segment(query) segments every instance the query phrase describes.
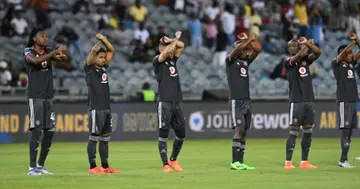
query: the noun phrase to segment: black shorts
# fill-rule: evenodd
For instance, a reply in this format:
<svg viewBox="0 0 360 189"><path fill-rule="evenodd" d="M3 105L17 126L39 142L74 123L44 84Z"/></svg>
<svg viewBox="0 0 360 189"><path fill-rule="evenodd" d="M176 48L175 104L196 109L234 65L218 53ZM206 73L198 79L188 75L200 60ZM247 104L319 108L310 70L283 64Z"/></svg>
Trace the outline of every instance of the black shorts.
<svg viewBox="0 0 360 189"><path fill-rule="evenodd" d="M313 106L313 102L301 102L297 103L293 102L294 103L290 103L290 125L298 126L307 125L313 125L315 121L315 110Z"/></svg>
<svg viewBox="0 0 360 189"><path fill-rule="evenodd" d="M181 105L180 107L180 102L158 102L157 111L158 117L158 121L159 129L169 129L171 128L176 129L185 128L185 118L182 112Z"/></svg>
<svg viewBox="0 0 360 189"><path fill-rule="evenodd" d="M246 130L250 129L250 127L252 115L250 100L230 100L230 106L232 122L233 127L231 128L239 127L244 130Z"/></svg>
<svg viewBox="0 0 360 189"><path fill-rule="evenodd" d="M357 128L357 111L356 102L338 102L337 104L337 108L338 124L340 129L347 128Z"/></svg>
<svg viewBox="0 0 360 189"><path fill-rule="evenodd" d="M40 128L44 130L55 130L55 114L53 110L53 104L52 99L31 99L30 97L29 102L29 107L30 121L29 130L31 130L35 128Z"/></svg>
<svg viewBox="0 0 360 189"><path fill-rule="evenodd" d="M89 130L91 134L96 134L101 135L110 134L113 132L112 123L112 119L111 110L97 110L93 109L88 112L88 118Z"/></svg>

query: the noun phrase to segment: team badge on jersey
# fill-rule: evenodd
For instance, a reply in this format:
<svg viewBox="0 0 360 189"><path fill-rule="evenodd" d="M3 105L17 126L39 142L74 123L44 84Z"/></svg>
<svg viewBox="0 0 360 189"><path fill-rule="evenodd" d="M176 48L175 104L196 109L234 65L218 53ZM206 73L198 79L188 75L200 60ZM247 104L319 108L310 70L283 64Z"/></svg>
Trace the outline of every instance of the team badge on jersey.
<svg viewBox="0 0 360 189"><path fill-rule="evenodd" d="M175 67L171 66L169 68L170 76L173 77L177 76L178 74L177 75Z"/></svg>
<svg viewBox="0 0 360 189"><path fill-rule="evenodd" d="M348 74L347 78L352 78L350 79L354 78L354 74L352 70L348 70L347 73Z"/></svg>
<svg viewBox="0 0 360 189"><path fill-rule="evenodd" d="M102 79L101 83L107 83L108 82L107 79L107 74L105 73L102 74Z"/></svg>
<svg viewBox="0 0 360 189"><path fill-rule="evenodd" d="M245 77L247 77L247 70L244 68L240 68L240 76Z"/></svg>
<svg viewBox="0 0 360 189"><path fill-rule="evenodd" d="M304 77L308 76L308 75L307 71L305 67L300 67L299 69L300 77Z"/></svg>

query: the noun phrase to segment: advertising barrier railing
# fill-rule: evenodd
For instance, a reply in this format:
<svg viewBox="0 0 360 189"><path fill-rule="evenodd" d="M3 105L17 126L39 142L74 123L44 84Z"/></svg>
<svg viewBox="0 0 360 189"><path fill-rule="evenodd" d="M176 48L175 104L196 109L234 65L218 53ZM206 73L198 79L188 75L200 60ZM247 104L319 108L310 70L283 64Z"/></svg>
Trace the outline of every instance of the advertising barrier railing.
<svg viewBox="0 0 360 189"><path fill-rule="evenodd" d="M231 121L229 103L222 101L217 102L184 102L182 105L184 115L186 119L186 126L187 130L186 135L188 139L198 139L205 138L209 139L226 138L232 137ZM113 127L116 129L112 136L112 140L130 141L131 140L156 140L158 126L157 122L156 103L115 103L111 105L113 121ZM249 133L249 137L254 138L284 138L288 136L289 118L289 105L287 101L252 101L252 125ZM56 128L55 141L86 141L88 137L88 115L85 103L63 103L59 102L54 104L56 123ZM24 142L28 141L29 135L29 121L28 104L14 103L16 104L0 104L0 143L5 142ZM316 137L335 137L339 136L337 129L336 104L334 101L317 101L315 104L316 121L315 122L313 135ZM355 132L354 136L360 136L359 132ZM359 118L360 112L357 113Z"/></svg>

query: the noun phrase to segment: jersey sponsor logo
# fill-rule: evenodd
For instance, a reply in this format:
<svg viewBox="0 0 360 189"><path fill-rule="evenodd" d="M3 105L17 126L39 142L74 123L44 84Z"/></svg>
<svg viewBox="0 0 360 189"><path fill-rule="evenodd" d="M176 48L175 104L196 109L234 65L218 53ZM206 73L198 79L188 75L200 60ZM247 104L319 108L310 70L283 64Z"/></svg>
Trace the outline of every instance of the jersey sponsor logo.
<svg viewBox="0 0 360 189"><path fill-rule="evenodd" d="M171 78L172 77L174 77L178 75L176 72L176 71L175 67L171 66L169 68Z"/></svg>
<svg viewBox="0 0 360 189"><path fill-rule="evenodd" d="M346 77L351 79L354 78L354 75L352 70L348 70L347 73L349 75Z"/></svg>
<svg viewBox="0 0 360 189"><path fill-rule="evenodd" d="M107 78L107 74L105 73L102 74L102 79L101 83L108 83Z"/></svg>
<svg viewBox="0 0 360 189"><path fill-rule="evenodd" d="M307 71L305 67L300 67L299 69L300 77L304 77L308 76L308 75Z"/></svg>
<svg viewBox="0 0 360 189"><path fill-rule="evenodd" d="M46 68L47 66L47 61L45 61L41 63L42 68Z"/></svg>
<svg viewBox="0 0 360 189"><path fill-rule="evenodd" d="M240 68L240 76L245 77L247 77L247 70L244 68Z"/></svg>

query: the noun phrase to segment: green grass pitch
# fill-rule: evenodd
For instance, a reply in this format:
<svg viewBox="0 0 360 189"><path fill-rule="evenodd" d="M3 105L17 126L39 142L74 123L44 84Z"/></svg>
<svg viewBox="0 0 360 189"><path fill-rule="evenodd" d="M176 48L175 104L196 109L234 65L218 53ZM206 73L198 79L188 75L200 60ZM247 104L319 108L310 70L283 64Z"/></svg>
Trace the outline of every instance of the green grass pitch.
<svg viewBox="0 0 360 189"><path fill-rule="evenodd" d="M247 149L245 157L245 161L248 165L255 166L258 170L250 171L234 171L229 169L231 158L231 140L191 140L185 141L179 160L185 171L181 173L174 172L168 175L162 172L160 159L157 149L157 141L139 142L110 142L110 165L122 171L119 175L87 175L88 165L86 150L87 142L77 143L54 143L50 152L46 165L48 169L57 175L49 176L32 177L26 175L28 167L28 144L6 144L0 145L1 154L0 161L0 189L7 189L43 189L47 188L52 189L131 189L139 188L154 189L232 189L326 189L360 189L360 162L354 158L360 155L360 139L353 140L348 159L357 167L353 169L345 169L337 167L340 153L339 139L323 139L313 138L310 159L313 164L319 166L319 170L304 170L298 169L287 171L283 169L284 159L285 139L249 139L247 143ZM293 160L297 167L300 159L301 143L298 138ZM168 145L170 151L172 148L172 141Z"/></svg>

